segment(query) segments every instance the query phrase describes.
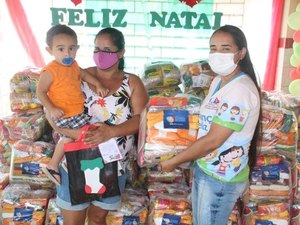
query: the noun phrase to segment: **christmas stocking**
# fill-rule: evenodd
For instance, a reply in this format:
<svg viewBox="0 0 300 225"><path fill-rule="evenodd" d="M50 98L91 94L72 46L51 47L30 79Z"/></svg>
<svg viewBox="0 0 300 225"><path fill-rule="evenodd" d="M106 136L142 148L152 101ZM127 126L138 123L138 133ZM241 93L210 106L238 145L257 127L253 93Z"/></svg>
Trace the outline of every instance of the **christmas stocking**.
<svg viewBox="0 0 300 225"><path fill-rule="evenodd" d="M85 180L85 192L89 194L95 193L98 194L102 194L106 191L106 187L100 182L100 171L104 166L102 159L103 158L95 158L97 159L89 160L81 160L80 162L81 166L81 170L84 172Z"/></svg>

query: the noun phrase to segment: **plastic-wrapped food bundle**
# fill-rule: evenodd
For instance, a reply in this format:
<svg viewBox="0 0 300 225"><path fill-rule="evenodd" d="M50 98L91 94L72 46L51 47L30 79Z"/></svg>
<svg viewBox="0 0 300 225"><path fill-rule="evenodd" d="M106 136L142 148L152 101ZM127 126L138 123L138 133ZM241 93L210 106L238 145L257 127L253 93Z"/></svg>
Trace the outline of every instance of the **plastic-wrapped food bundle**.
<svg viewBox="0 0 300 225"><path fill-rule="evenodd" d="M54 145L50 143L46 142L38 141L34 142L26 140L20 140L13 144L12 151L12 157L10 171L10 183L24 183L28 184L32 187L37 188L53 188L53 182L50 181L42 171L42 167L45 167L49 162L53 154L54 149Z"/></svg>
<svg viewBox="0 0 300 225"><path fill-rule="evenodd" d="M246 204L243 210L243 224L247 225L268 224L272 224L289 225L290 217L290 206L288 203L275 201L271 202L270 200L270 202L260 203L252 203Z"/></svg>
<svg viewBox="0 0 300 225"><path fill-rule="evenodd" d="M157 193L151 196L150 201L149 213L148 222L149 225L157 225L166 224L162 222L168 220L168 221L173 220L178 222L170 224L177 224L192 225L192 210L191 203L190 199L185 196L174 194Z"/></svg>
<svg viewBox="0 0 300 225"><path fill-rule="evenodd" d="M180 88L177 86L181 83L180 76L180 72L178 67L171 62L167 62L162 61L158 62L153 62L145 65L144 70L141 77L144 84L150 96L158 95L163 96L173 96L178 93L181 93Z"/></svg>
<svg viewBox="0 0 300 225"><path fill-rule="evenodd" d="M15 140L25 139L28 140L35 141L37 140L42 136L46 126L47 121L45 115L43 111L39 111L33 110L35 111L30 111L19 113L14 113L10 116L3 118L4 124L7 129L9 134L9 138Z"/></svg>
<svg viewBox="0 0 300 225"><path fill-rule="evenodd" d="M11 159L11 152L12 145L17 141L9 139L4 139L0 138L0 172L8 173L10 169Z"/></svg>
<svg viewBox="0 0 300 225"><path fill-rule="evenodd" d="M2 194L1 200L2 218L2 225L20 225L18 224L27 225L33 225L31 224L39 225L43 225L45 220L47 204L49 199L54 195L53 190L45 189L41 189L35 190L30 188L29 184L9 184L4 190Z"/></svg>
<svg viewBox="0 0 300 225"><path fill-rule="evenodd" d="M285 161L283 156L271 154L272 155L259 155L256 165L251 172L250 179L249 190L249 194L250 200L254 202L258 199L266 199L275 198L281 199L286 201L291 198L292 184L291 168L291 164L286 160Z"/></svg>
<svg viewBox="0 0 300 225"><path fill-rule="evenodd" d="M30 67L16 73L10 80L10 87L11 91L10 98L11 109L13 112L24 111L30 109L32 109L41 108L41 104L38 99L36 95L36 89L40 74L40 68L34 68Z"/></svg>
<svg viewBox="0 0 300 225"><path fill-rule="evenodd" d="M49 201L47 209L46 216L45 224L48 225L63 225L63 218L61 210L57 205L56 202L56 198L51 198Z"/></svg>
<svg viewBox="0 0 300 225"><path fill-rule="evenodd" d="M199 114L199 104L188 105L188 101L187 98L181 97L166 97L158 96L150 98L149 106L144 111L141 116L140 128L139 130L138 153L138 163L141 167L146 166L151 167L163 160L171 157L190 146L195 141L197 137Z"/></svg>
<svg viewBox="0 0 300 225"><path fill-rule="evenodd" d="M14 92L10 93L10 102L11 110L12 112L25 111L31 109L43 108L39 102L36 94L34 93L27 92L23 93L17 93Z"/></svg>
<svg viewBox="0 0 300 225"><path fill-rule="evenodd" d="M184 89L184 93L193 93L197 96L202 90L209 89L211 83L214 77L214 74L210 68L210 67L207 61L203 60L191 63L183 64L180 67L180 72L183 89Z"/></svg>
<svg viewBox="0 0 300 225"><path fill-rule="evenodd" d="M138 224L142 225L146 224L147 221L148 211L149 200L147 196L147 192L143 189L138 189L126 188L124 193L122 194L121 205L119 209L115 211L109 211L109 212L106 218L106 224L109 225ZM135 221L136 223L133 222Z"/></svg>

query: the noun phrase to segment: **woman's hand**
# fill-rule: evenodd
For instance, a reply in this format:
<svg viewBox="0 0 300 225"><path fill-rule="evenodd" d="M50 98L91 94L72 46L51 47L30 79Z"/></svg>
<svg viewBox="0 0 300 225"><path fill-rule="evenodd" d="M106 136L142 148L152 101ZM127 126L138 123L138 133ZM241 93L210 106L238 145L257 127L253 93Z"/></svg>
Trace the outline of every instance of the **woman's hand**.
<svg viewBox="0 0 300 225"><path fill-rule="evenodd" d="M97 145L106 141L114 137L113 134L113 127L115 126L110 126L104 123L97 123L92 125L95 125L87 131L84 132L84 135L83 142L90 145Z"/></svg>
<svg viewBox="0 0 300 225"><path fill-rule="evenodd" d="M158 167L161 172L170 172L174 170L175 170L175 169L177 166L177 164L173 163L172 159L170 159L168 160L162 161L160 162Z"/></svg>

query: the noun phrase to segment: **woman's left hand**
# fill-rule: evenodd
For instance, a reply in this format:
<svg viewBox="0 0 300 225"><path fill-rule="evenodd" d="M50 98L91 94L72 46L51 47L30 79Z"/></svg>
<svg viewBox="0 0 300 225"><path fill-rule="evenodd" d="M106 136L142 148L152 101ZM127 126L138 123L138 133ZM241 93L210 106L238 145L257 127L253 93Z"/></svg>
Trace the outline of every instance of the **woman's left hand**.
<svg viewBox="0 0 300 225"><path fill-rule="evenodd" d="M92 125L95 125L87 131L84 132L84 135L83 142L90 145L97 145L106 141L107 141L113 137L112 130L113 126L110 126L104 123L97 123Z"/></svg>

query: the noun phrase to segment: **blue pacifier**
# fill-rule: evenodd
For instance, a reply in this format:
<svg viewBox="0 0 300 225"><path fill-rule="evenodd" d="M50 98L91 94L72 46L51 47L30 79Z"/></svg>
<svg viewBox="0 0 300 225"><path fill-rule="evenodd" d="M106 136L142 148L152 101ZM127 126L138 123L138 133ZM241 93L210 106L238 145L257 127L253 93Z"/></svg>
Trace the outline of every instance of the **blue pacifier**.
<svg viewBox="0 0 300 225"><path fill-rule="evenodd" d="M62 63L65 65L70 66L74 61L75 60L71 57L65 57L64 59L63 57Z"/></svg>

